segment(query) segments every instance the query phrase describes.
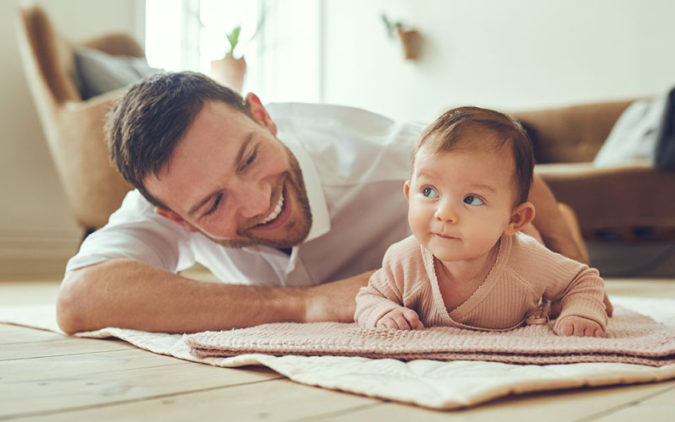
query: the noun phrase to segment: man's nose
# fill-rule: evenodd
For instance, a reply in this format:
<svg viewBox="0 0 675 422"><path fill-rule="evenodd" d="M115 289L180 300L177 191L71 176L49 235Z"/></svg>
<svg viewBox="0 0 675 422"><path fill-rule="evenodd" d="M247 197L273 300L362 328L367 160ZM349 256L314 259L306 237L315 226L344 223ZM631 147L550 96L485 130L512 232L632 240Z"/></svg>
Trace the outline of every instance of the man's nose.
<svg viewBox="0 0 675 422"><path fill-rule="evenodd" d="M455 223L457 220L457 214L452 204L448 201L442 201L438 206L435 211L434 216L438 221L449 223Z"/></svg>
<svg viewBox="0 0 675 422"><path fill-rule="evenodd" d="M270 206L271 196L271 188L270 184L263 181L241 181L236 190L236 194L238 205L240 215L245 218L252 218L260 215L266 213Z"/></svg>

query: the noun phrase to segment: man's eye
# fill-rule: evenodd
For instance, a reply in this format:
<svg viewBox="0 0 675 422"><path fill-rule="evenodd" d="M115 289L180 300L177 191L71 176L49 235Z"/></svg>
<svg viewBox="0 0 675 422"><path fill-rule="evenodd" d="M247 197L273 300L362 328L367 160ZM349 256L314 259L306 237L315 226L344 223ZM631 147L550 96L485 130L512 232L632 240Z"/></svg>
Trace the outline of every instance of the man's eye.
<svg viewBox="0 0 675 422"><path fill-rule="evenodd" d="M435 198L439 195L438 194L433 188L429 187L425 187L422 192L425 197L431 198Z"/></svg>
<svg viewBox="0 0 675 422"><path fill-rule="evenodd" d="M218 195L211 206L204 214L204 216L207 216L215 212L217 209L221 201L222 197L222 195Z"/></svg>
<svg viewBox="0 0 675 422"><path fill-rule="evenodd" d="M249 166L254 162L257 157L257 149L253 151L253 152L247 159L242 167L242 169L243 169Z"/></svg>
<svg viewBox="0 0 675 422"><path fill-rule="evenodd" d="M468 204L469 205L480 205L484 204L483 200L477 197L472 195L469 195L464 198L464 203Z"/></svg>

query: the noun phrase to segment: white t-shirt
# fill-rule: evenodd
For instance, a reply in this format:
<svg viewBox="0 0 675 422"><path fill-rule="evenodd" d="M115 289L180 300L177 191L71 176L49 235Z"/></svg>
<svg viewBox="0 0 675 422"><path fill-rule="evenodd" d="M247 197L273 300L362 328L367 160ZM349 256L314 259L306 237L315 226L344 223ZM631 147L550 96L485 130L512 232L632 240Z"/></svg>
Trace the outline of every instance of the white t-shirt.
<svg viewBox="0 0 675 422"><path fill-rule="evenodd" d="M227 248L213 242L200 233L194 233L155 213L152 207L136 189L128 193L119 210L112 214L107 225L87 237L76 255L68 263L66 272L114 258L131 258L175 273L198 262L209 269L221 281L233 284L252 284L274 286L309 286L341 279L380 267L382 258L388 246L410 234L407 218L407 204L403 192L403 182L408 178L412 148L423 127L418 124L396 122L371 112L349 107L293 103L269 104L267 108L278 129L278 138L288 146L298 160L307 189L313 221L307 240L293 248L290 256L273 248L262 246Z"/></svg>

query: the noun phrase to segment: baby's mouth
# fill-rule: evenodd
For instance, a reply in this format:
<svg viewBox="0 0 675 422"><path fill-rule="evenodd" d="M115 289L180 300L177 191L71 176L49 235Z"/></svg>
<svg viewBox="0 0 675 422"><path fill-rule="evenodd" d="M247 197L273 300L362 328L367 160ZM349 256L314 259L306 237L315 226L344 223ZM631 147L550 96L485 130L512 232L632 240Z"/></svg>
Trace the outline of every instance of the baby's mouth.
<svg viewBox="0 0 675 422"><path fill-rule="evenodd" d="M445 239L457 239L457 237L441 233L432 233L436 236Z"/></svg>

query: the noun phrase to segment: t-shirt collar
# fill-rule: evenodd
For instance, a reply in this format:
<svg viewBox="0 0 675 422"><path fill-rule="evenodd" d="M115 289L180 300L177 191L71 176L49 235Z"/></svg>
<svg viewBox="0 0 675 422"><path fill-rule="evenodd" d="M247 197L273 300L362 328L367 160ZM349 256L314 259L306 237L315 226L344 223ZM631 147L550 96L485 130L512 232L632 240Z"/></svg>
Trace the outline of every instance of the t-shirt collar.
<svg viewBox="0 0 675 422"><path fill-rule="evenodd" d="M297 138L292 134L287 132L279 131L277 136L289 149L293 154L297 160L302 174L312 216L312 223L309 234L303 242L306 242L326 234L330 229L330 218L326 201L321 183L320 177L313 160Z"/></svg>

